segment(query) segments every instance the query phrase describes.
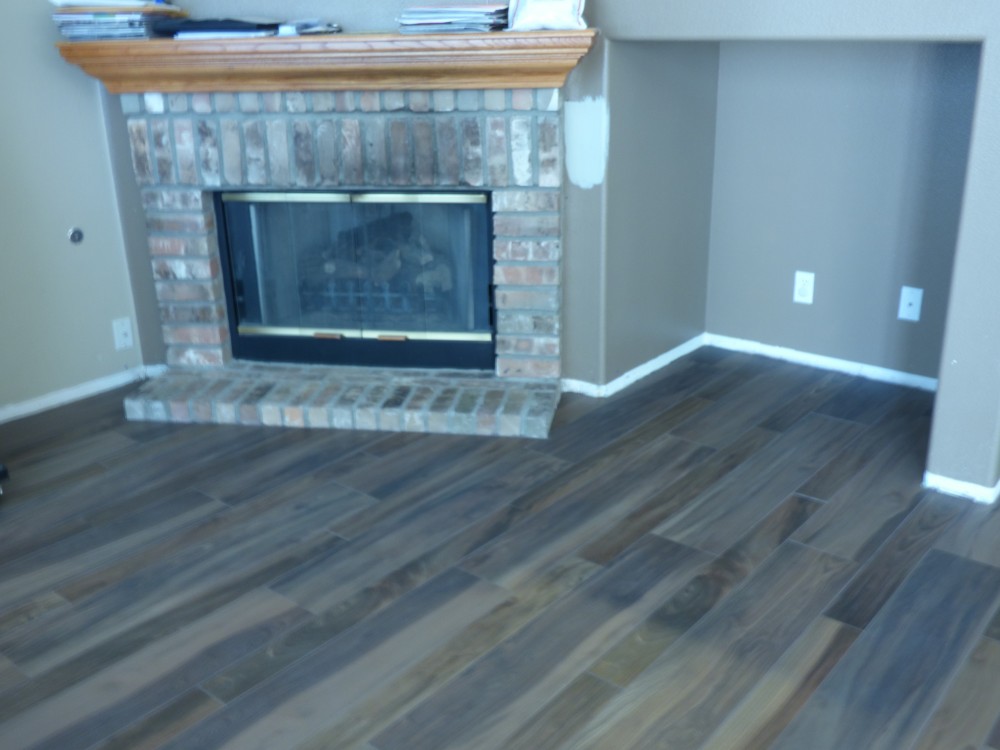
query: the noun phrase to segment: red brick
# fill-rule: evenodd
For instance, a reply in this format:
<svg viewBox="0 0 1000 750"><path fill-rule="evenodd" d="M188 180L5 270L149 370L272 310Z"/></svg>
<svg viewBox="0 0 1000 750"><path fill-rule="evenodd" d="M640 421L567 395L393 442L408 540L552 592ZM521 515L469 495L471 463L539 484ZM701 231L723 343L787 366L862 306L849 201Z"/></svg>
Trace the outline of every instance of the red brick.
<svg viewBox="0 0 1000 750"><path fill-rule="evenodd" d="M195 325L185 326L163 325L163 332L164 342L170 345L184 344L193 345L219 345L228 340L228 327L216 325Z"/></svg>
<svg viewBox="0 0 1000 750"><path fill-rule="evenodd" d="M559 214L497 214L494 219L494 232L497 237L558 237L561 231Z"/></svg>
<svg viewBox="0 0 1000 750"><path fill-rule="evenodd" d="M535 378L544 379L556 379L560 377L561 370L559 359L540 359L509 357L499 357L497 361L497 374L501 377Z"/></svg>
<svg viewBox="0 0 1000 750"><path fill-rule="evenodd" d="M219 262L215 259L182 259L156 258L153 262L153 271L155 279L161 281L205 281L214 279L219 277L220 273Z"/></svg>
<svg viewBox="0 0 1000 750"><path fill-rule="evenodd" d="M541 286L557 285L559 281L559 274L558 267L551 265L497 265L494 269L494 283L500 285L525 286Z"/></svg>
<svg viewBox="0 0 1000 750"><path fill-rule="evenodd" d="M558 310L559 306L558 287L548 287L536 289L501 288L496 291L495 296L497 310L528 310L551 311Z"/></svg>
<svg viewBox="0 0 1000 750"><path fill-rule="evenodd" d="M221 278L213 281L201 282L160 280L155 283L157 298L161 304L169 302L197 302L224 301L224 295L221 284Z"/></svg>
<svg viewBox="0 0 1000 750"><path fill-rule="evenodd" d="M223 347L199 347L169 346L167 352L168 364L172 366L195 367L221 367L229 360L228 354Z"/></svg>
<svg viewBox="0 0 1000 750"><path fill-rule="evenodd" d="M558 337L497 335L497 355L508 355L552 357L558 357L560 350L560 345Z"/></svg>

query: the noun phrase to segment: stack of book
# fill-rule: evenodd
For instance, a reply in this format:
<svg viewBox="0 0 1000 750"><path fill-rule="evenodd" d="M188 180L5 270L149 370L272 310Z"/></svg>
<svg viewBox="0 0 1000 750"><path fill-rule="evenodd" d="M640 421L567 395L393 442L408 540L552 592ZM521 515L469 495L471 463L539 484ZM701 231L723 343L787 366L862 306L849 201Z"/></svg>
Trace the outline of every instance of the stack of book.
<svg viewBox="0 0 1000 750"><path fill-rule="evenodd" d="M401 33L483 32L501 30L507 28L509 2L486 2L470 3L437 2L409 8L402 13L398 20Z"/></svg>
<svg viewBox="0 0 1000 750"><path fill-rule="evenodd" d="M51 0L58 7L53 13L53 18L62 36L68 40L79 41L118 39L140 39L153 37L153 25L157 19L187 16L186 12L175 6L164 2L151 2L147 0Z"/></svg>

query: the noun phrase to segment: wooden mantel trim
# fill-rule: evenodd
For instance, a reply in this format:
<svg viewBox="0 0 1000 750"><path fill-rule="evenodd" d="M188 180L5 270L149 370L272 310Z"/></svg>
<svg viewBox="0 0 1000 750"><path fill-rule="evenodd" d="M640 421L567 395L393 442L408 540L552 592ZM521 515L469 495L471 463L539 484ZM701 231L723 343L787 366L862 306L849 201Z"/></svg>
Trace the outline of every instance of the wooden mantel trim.
<svg viewBox="0 0 1000 750"><path fill-rule="evenodd" d="M568 74L595 43L595 30L573 31L503 32L472 34L411 35L389 34L274 37L253 39L178 41L168 39L68 42L57 45L63 58L103 82L111 93L281 91L438 89L557 88L563 85Z"/></svg>

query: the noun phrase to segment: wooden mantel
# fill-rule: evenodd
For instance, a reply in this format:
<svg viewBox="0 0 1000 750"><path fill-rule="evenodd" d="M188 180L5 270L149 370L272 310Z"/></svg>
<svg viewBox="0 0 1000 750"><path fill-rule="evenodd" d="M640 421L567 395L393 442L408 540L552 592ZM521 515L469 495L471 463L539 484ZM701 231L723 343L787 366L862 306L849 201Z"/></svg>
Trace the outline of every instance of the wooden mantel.
<svg viewBox="0 0 1000 750"><path fill-rule="evenodd" d="M57 45L63 57L103 83L111 93L281 91L438 89L559 88L565 83L566 76L594 44L595 30L423 35L378 34L183 41L166 39L68 42Z"/></svg>

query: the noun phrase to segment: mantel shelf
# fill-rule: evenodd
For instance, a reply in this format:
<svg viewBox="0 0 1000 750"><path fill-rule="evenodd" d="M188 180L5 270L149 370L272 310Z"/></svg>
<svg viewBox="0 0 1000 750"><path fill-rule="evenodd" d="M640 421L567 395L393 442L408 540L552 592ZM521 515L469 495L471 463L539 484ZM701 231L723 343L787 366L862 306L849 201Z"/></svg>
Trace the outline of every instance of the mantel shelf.
<svg viewBox="0 0 1000 750"><path fill-rule="evenodd" d="M111 93L285 91L510 88L561 88L567 75L594 44L595 30L423 35L378 34L183 41L165 39L68 42L57 45L64 59L102 81Z"/></svg>

